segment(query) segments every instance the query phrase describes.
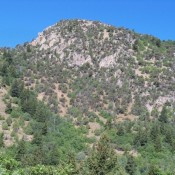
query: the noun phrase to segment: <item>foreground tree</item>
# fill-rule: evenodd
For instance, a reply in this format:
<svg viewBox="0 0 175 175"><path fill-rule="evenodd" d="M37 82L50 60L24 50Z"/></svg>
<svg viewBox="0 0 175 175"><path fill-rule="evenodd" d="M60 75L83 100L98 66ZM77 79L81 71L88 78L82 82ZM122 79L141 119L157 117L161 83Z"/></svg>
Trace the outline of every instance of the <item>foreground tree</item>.
<svg viewBox="0 0 175 175"><path fill-rule="evenodd" d="M112 171L116 168L117 162L117 158L113 149L111 148L108 137L105 135L103 135L100 139L100 140L97 145L94 149L91 156L88 158L87 162L88 170L89 170L88 174L93 175L107 175L109 173L114 172Z"/></svg>
<svg viewBox="0 0 175 175"><path fill-rule="evenodd" d="M129 154L127 162L125 169L126 171L129 175L134 175L136 171L136 164L134 160L133 156L130 156Z"/></svg>

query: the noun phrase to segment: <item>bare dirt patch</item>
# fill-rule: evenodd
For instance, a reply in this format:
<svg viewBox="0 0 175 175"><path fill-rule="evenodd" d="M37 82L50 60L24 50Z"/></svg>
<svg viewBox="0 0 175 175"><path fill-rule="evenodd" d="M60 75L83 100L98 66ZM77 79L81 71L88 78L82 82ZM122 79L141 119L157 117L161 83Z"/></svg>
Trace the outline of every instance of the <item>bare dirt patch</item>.
<svg viewBox="0 0 175 175"><path fill-rule="evenodd" d="M101 128L100 124L95 122L89 122L89 124L88 124L90 128L89 127L89 132L87 136L88 137L94 137L94 136L98 139L95 135L94 133L95 131L96 130Z"/></svg>

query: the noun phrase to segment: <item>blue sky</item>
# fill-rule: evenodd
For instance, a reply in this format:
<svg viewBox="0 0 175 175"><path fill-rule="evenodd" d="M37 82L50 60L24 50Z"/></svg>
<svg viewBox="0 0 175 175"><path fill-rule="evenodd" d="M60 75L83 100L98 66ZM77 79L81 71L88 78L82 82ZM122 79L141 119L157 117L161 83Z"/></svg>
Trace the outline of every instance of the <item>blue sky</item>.
<svg viewBox="0 0 175 175"><path fill-rule="evenodd" d="M55 23L62 19L76 19L78 18L83 19L96 20L116 26L122 26L127 28L132 29L140 33L145 33L153 35L166 40L168 39L175 40L175 0L0 0L0 47L7 46L13 47L18 44L22 44L23 42L30 41L37 36L38 32L42 31L46 27Z"/></svg>

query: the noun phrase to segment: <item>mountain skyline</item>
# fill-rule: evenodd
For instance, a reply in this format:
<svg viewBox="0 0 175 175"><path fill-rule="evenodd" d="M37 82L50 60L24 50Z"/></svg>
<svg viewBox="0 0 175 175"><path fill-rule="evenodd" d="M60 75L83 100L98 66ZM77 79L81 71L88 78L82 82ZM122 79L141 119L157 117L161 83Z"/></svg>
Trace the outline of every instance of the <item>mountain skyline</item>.
<svg viewBox="0 0 175 175"><path fill-rule="evenodd" d="M41 1L30 1L30 2L18 0L14 2L10 2L9 0L7 1L0 2L1 7L3 7L0 12L1 19L0 38L0 47L14 47L18 44L21 44L25 42L29 42L33 39L37 37L38 32L43 31L43 29L63 19L80 19L95 20L99 21L118 27L122 26L143 34L147 33L148 34L153 35L163 40L175 40L174 25L172 20L175 16L173 13L173 10L175 6L175 2L171 0L166 1L166 2L162 0L158 1L144 0L140 2L137 0L132 1L127 0L123 1L117 1L112 0L108 1L93 1L91 0L87 2L83 1L77 0L73 2L69 0L63 2L59 2L55 0L47 1L49 0Z"/></svg>

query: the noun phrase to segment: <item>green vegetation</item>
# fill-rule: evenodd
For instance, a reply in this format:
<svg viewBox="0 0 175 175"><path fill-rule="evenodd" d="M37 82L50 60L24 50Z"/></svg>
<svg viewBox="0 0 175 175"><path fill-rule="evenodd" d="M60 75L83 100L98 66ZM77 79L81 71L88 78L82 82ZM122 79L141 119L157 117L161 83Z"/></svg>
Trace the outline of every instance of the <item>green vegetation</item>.
<svg viewBox="0 0 175 175"><path fill-rule="evenodd" d="M66 20L59 23L43 32L43 36L46 40L45 45L38 44L34 46L29 43L19 45L14 49L4 48L0 49L0 79L2 111L0 111L0 126L2 130L0 137L0 174L5 175L17 174L22 175L72 175L76 174L85 175L170 175L175 174L175 141L174 114L175 110L174 95L175 82L174 77L175 66L174 57L175 41L162 41L150 35L141 35L125 29L113 27L96 22L88 23L77 20ZM55 34L56 41L50 48L45 47L50 43L51 34ZM78 65L74 55L83 62L85 57L85 63ZM110 59L110 65L105 67ZM63 50L57 51L64 46Z"/></svg>

